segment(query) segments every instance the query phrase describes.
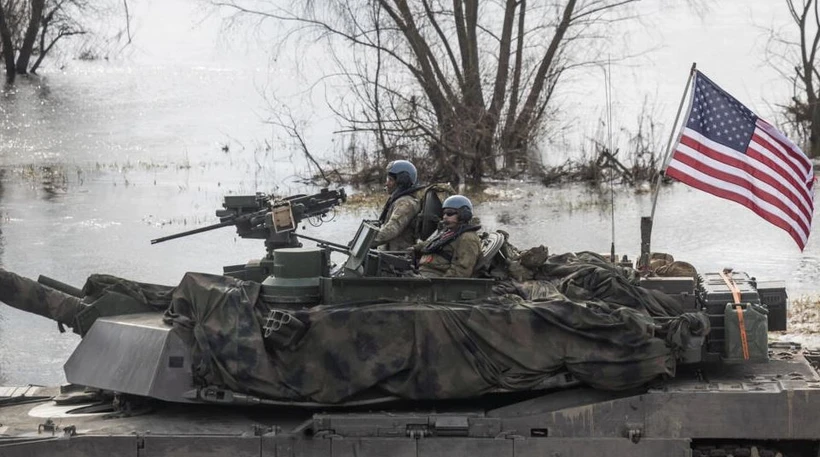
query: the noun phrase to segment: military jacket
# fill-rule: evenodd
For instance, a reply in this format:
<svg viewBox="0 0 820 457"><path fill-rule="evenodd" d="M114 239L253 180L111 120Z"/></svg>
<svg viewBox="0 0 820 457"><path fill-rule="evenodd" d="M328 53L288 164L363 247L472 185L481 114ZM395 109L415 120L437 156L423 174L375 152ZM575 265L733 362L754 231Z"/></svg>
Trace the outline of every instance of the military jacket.
<svg viewBox="0 0 820 457"><path fill-rule="evenodd" d="M421 255L418 262L420 275L427 277L459 277L468 278L472 276L476 265L482 253L480 240L477 229L463 232L457 238L443 246L440 251ZM414 249L420 251L433 240L434 240L442 233L440 232L433 235L428 241L417 244ZM471 223L478 220L474 218Z"/></svg>
<svg viewBox="0 0 820 457"><path fill-rule="evenodd" d="M414 232L413 222L420 210L420 201L412 194L402 196L395 200L388 210L385 220L374 240L374 246L379 246L381 250L394 251L403 251L413 246L416 242Z"/></svg>

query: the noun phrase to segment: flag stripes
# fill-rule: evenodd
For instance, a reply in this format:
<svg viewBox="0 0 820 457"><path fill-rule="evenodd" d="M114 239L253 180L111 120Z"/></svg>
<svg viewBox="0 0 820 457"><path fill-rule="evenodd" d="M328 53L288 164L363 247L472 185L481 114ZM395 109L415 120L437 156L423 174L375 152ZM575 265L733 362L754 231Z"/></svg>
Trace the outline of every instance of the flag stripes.
<svg viewBox="0 0 820 457"><path fill-rule="evenodd" d="M693 187L723 198L742 204L767 221L787 232L802 250L806 245L811 229L813 213L814 173L812 163L797 146L771 125L762 120L699 72L695 76L695 87L692 106L666 171L666 175Z"/></svg>

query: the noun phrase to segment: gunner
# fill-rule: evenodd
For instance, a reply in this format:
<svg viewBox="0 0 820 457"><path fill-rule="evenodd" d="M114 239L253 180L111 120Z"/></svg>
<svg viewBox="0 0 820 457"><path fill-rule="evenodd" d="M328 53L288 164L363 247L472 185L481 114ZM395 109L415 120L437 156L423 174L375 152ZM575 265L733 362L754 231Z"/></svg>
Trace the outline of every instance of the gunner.
<svg viewBox="0 0 820 457"><path fill-rule="evenodd" d="M396 160L388 163L385 187L390 196L386 202L379 218L380 228L371 246L387 251L403 251L413 246L416 242L413 222L420 209L420 203L415 194L421 188L417 186L417 171L415 166L407 160Z"/></svg>

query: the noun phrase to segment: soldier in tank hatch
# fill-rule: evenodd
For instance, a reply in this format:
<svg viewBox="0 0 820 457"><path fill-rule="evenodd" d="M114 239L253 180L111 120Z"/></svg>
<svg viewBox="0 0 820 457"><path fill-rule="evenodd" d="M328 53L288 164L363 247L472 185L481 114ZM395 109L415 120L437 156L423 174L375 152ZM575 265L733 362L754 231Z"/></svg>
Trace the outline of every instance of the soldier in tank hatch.
<svg viewBox="0 0 820 457"><path fill-rule="evenodd" d="M386 189L390 195L384 206L379 218L380 230L373 242L373 246L388 251L404 251L416 243L413 221L420 210L420 202L415 193L421 188L417 184L417 171L415 166L407 160L397 160L389 163L387 167Z"/></svg>
<svg viewBox="0 0 820 457"><path fill-rule="evenodd" d="M442 225L439 231L425 241L416 244L413 248L414 254L419 257L418 263L420 275L427 277L471 277L482 252L481 242L478 233L481 228L479 220L473 217L473 206L470 200L462 195L454 195L447 198L443 203Z"/></svg>

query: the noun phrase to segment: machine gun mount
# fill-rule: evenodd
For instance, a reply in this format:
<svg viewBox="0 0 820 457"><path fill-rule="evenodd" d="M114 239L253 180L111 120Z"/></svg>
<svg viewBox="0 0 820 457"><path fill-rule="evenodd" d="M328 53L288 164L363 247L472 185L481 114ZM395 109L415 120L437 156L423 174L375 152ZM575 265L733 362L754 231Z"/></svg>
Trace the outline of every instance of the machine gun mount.
<svg viewBox="0 0 820 457"><path fill-rule="evenodd" d="M223 200L223 208L216 210L216 216L220 219L219 223L151 240L151 244L154 244L228 226L235 226L238 235L243 238L265 239L266 259L271 260L275 249L301 247L302 245L294 233L299 224L306 219L315 227L332 218L335 207L346 201L345 189L331 190L324 188L319 192L311 195L299 194L282 198L262 193L247 195L225 196Z"/></svg>

